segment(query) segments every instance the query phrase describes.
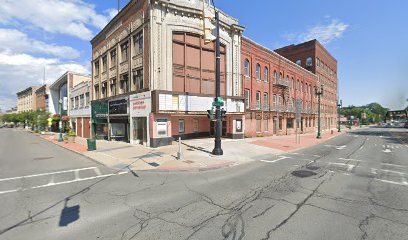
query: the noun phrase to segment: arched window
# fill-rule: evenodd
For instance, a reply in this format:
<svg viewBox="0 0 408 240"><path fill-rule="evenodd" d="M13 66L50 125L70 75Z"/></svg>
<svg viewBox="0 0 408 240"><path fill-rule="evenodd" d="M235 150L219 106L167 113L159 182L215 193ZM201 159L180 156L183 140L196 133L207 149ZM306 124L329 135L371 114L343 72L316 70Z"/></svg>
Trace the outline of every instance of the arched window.
<svg viewBox="0 0 408 240"><path fill-rule="evenodd" d="M279 78L279 82L283 81L282 80L282 73L280 73Z"/></svg>
<svg viewBox="0 0 408 240"><path fill-rule="evenodd" d="M264 70L264 81L267 82L268 82L268 80L269 72L267 67L265 67Z"/></svg>
<svg viewBox="0 0 408 240"><path fill-rule="evenodd" d="M296 64L300 66L301 66L301 60L300 59L296 61Z"/></svg>
<svg viewBox="0 0 408 240"><path fill-rule="evenodd" d="M277 81L277 73L278 72L274 71L273 80L275 84Z"/></svg>
<svg viewBox="0 0 408 240"><path fill-rule="evenodd" d="M308 57L306 60L306 66L308 67L313 66L313 62L312 57Z"/></svg>
<svg viewBox="0 0 408 240"><path fill-rule="evenodd" d="M244 72L245 76L249 77L250 75L250 63L248 59L245 59L244 68Z"/></svg>
<svg viewBox="0 0 408 240"><path fill-rule="evenodd" d="M287 74L286 80L286 84L289 85L289 76Z"/></svg>
<svg viewBox="0 0 408 240"><path fill-rule="evenodd" d="M256 79L259 80L261 79L261 69L260 64L257 64L256 67Z"/></svg>

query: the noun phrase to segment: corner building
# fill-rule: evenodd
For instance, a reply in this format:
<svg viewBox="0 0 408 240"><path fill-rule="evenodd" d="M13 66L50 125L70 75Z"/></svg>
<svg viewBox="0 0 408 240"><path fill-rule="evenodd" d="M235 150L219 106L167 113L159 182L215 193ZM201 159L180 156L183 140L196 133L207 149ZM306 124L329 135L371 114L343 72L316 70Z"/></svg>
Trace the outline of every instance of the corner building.
<svg viewBox="0 0 408 240"><path fill-rule="evenodd" d="M202 23L203 15L203 7L213 11L206 0L187 1L183 0L165 1L131 0L118 14L92 41L92 84L93 88L92 121L97 138L122 141L154 147L171 144L174 139L179 137L186 138L209 136L213 134L214 124L207 117L207 112L210 108L215 95L215 43L204 44ZM223 136L234 138L243 138L245 124L243 86L241 72L241 36L244 28L239 25L237 20L220 12L221 58L221 95L224 99L227 116L223 124Z"/></svg>
<svg viewBox="0 0 408 240"><path fill-rule="evenodd" d="M324 86L324 92L321 101L321 124L323 130L335 129L337 125L337 99L338 89L337 66L337 60L316 40L313 40L295 45L291 45L274 50L279 54L287 58L317 75L317 83L319 87L322 83Z"/></svg>
<svg viewBox="0 0 408 240"><path fill-rule="evenodd" d="M244 82L245 110L245 135L248 137L260 136L283 135L294 134L297 128L299 133L314 132L317 125L317 100L315 96L315 88L317 81L316 75L273 51L245 37L242 38L241 52L242 70ZM299 122L296 121L296 106L301 110L301 117Z"/></svg>

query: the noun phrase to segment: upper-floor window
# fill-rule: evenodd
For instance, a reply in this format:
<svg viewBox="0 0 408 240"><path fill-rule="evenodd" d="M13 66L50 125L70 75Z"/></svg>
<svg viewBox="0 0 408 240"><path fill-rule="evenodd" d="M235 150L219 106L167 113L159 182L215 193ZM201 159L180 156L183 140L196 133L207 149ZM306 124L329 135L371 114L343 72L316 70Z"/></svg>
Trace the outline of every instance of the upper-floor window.
<svg viewBox="0 0 408 240"><path fill-rule="evenodd" d="M286 84L290 85L289 84L289 76L287 74L286 80Z"/></svg>
<svg viewBox="0 0 408 240"><path fill-rule="evenodd" d="M262 92L258 91L256 93L256 109L259 109L260 107L261 97L261 93Z"/></svg>
<svg viewBox="0 0 408 240"><path fill-rule="evenodd" d="M111 67L117 66L116 65L116 48L114 51L113 49L110 53Z"/></svg>
<svg viewBox="0 0 408 240"><path fill-rule="evenodd" d="M127 41L121 45L122 63L123 62L128 60L128 43Z"/></svg>
<svg viewBox="0 0 408 240"><path fill-rule="evenodd" d="M107 70L107 55L106 55L102 57L102 72L106 72Z"/></svg>
<svg viewBox="0 0 408 240"><path fill-rule="evenodd" d="M137 55L141 53L143 53L143 33L142 31L133 36L134 47L135 55Z"/></svg>
<svg viewBox="0 0 408 240"><path fill-rule="evenodd" d="M268 82L268 80L269 72L267 67L265 67L264 70L264 81L267 82Z"/></svg>
<svg viewBox="0 0 408 240"><path fill-rule="evenodd" d="M246 109L249 109L250 107L250 90L248 89L246 89L244 90L245 94L245 105Z"/></svg>
<svg viewBox="0 0 408 240"><path fill-rule="evenodd" d="M273 80L275 84L277 81L277 73L278 72L274 71Z"/></svg>
<svg viewBox="0 0 408 240"><path fill-rule="evenodd" d="M85 94L85 102L86 106L89 106L90 100L90 94L91 93L87 92Z"/></svg>
<svg viewBox="0 0 408 240"><path fill-rule="evenodd" d="M94 65L95 75L98 75L99 73L99 59L96 61L95 61Z"/></svg>
<svg viewBox="0 0 408 240"><path fill-rule="evenodd" d="M143 71L144 70L140 69L136 71L135 71L133 75L133 83L135 86L137 91L141 90L142 88L143 90Z"/></svg>
<svg viewBox="0 0 408 240"><path fill-rule="evenodd" d="M250 75L250 63L248 59L245 59L244 68L244 72L245 76L249 77Z"/></svg>
<svg viewBox="0 0 408 240"><path fill-rule="evenodd" d="M81 94L79 98L79 107L84 107L85 106L84 95L85 94Z"/></svg>
<svg viewBox="0 0 408 240"><path fill-rule="evenodd" d="M260 64L257 64L256 67L256 79L259 80L261 79L261 69Z"/></svg>
<svg viewBox="0 0 408 240"><path fill-rule="evenodd" d="M280 73L279 76L279 80L281 83L282 79L282 73Z"/></svg>
<svg viewBox="0 0 408 240"><path fill-rule="evenodd" d="M77 95L75 98L74 106L75 104L75 108L76 110L79 106L79 98Z"/></svg>
<svg viewBox="0 0 408 240"><path fill-rule="evenodd" d="M301 66L301 60L300 59L296 61L296 64L300 66Z"/></svg>
<svg viewBox="0 0 408 240"><path fill-rule="evenodd" d="M263 106L268 106L269 105L268 98L268 93L265 92L263 98Z"/></svg>
<svg viewBox="0 0 408 240"><path fill-rule="evenodd" d="M316 66L320 66L320 62L319 58L316 58Z"/></svg>
<svg viewBox="0 0 408 240"><path fill-rule="evenodd" d="M313 61L311 57L308 57L306 60L306 66L308 67L313 66Z"/></svg>

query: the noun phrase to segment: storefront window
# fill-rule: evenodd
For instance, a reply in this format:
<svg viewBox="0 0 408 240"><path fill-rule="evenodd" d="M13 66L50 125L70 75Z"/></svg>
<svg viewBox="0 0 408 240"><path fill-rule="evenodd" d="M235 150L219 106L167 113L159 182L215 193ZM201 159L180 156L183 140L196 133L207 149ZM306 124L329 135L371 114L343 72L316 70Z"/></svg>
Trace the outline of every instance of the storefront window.
<svg viewBox="0 0 408 240"><path fill-rule="evenodd" d="M111 123L111 137L125 137L125 130L126 132L125 128L125 124L123 123Z"/></svg>
<svg viewBox="0 0 408 240"><path fill-rule="evenodd" d="M96 138L98 139L102 139L107 140L108 138L108 125L106 124L96 124L96 130L95 128Z"/></svg>
<svg viewBox="0 0 408 240"><path fill-rule="evenodd" d="M185 131L185 123L184 119L180 119L179 122L179 133L184 133Z"/></svg>

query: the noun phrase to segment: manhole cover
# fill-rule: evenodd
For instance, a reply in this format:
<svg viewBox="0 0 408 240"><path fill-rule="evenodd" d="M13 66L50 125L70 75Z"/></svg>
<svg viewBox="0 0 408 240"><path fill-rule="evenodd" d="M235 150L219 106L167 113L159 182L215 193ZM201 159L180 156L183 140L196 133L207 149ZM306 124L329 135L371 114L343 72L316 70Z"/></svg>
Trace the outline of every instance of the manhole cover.
<svg viewBox="0 0 408 240"><path fill-rule="evenodd" d="M147 163L150 165L154 167L156 167L161 166L159 164L155 162L150 162L152 163Z"/></svg>
<svg viewBox="0 0 408 240"><path fill-rule="evenodd" d="M34 158L34 160L44 160L51 159L54 157L36 157L38 158Z"/></svg>
<svg viewBox="0 0 408 240"><path fill-rule="evenodd" d="M317 175L316 173L308 170L295 170L297 171L293 171L292 174L293 175L297 177L299 177L303 178L312 176Z"/></svg>
<svg viewBox="0 0 408 240"><path fill-rule="evenodd" d="M306 166L307 169L312 170L316 170L320 169L320 167L314 166Z"/></svg>

